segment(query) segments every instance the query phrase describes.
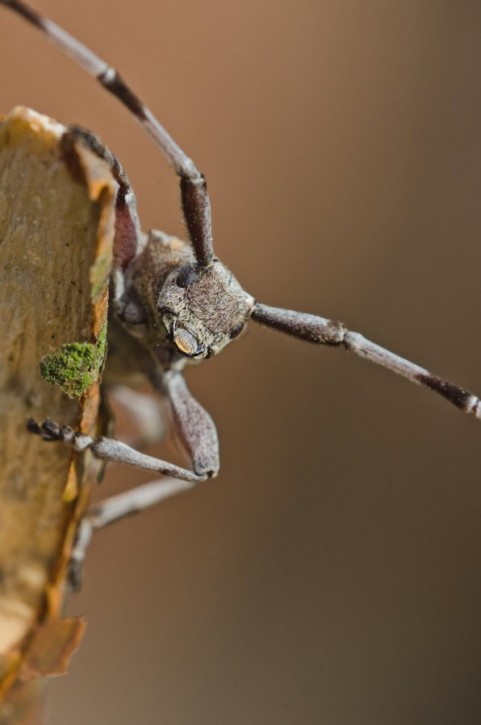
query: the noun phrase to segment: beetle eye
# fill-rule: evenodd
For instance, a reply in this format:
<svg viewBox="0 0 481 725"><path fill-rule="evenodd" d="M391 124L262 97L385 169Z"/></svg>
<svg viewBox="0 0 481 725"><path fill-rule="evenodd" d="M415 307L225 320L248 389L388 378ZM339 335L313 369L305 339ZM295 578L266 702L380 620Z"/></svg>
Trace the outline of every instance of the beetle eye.
<svg viewBox="0 0 481 725"><path fill-rule="evenodd" d="M184 288L188 287L195 279L197 275L196 270L196 266L192 264L185 264L180 270L178 274L176 279L176 283L179 287Z"/></svg>
<svg viewBox="0 0 481 725"><path fill-rule="evenodd" d="M189 357L192 357L199 354L204 351L199 345L195 336L186 329L181 327L175 327L173 335L173 341L178 350L183 354Z"/></svg>

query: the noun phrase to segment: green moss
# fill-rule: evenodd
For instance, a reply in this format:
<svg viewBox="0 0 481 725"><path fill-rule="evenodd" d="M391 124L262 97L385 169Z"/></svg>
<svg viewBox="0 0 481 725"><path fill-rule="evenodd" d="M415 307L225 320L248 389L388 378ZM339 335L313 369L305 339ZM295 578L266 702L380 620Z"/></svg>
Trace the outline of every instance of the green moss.
<svg viewBox="0 0 481 725"><path fill-rule="evenodd" d="M43 357L40 363L40 371L43 378L50 384L59 386L66 395L72 398L80 398L92 384L98 380L103 367L106 351L106 325L104 325L95 344L89 343L68 343L60 346L54 354Z"/></svg>

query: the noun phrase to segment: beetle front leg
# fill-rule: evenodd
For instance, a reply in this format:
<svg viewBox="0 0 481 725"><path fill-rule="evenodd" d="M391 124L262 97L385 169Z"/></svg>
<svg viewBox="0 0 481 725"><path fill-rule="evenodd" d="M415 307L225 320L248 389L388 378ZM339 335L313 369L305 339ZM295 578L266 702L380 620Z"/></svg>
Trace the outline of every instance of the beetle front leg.
<svg viewBox="0 0 481 725"><path fill-rule="evenodd" d="M181 444L192 462L193 469L197 475L209 477L217 475L220 466L218 437L215 425L210 415L191 394L181 373L174 371L168 371L159 377L155 375L152 380L153 386L166 394L171 405L175 429L177 433Z"/></svg>
<svg viewBox="0 0 481 725"><path fill-rule="evenodd" d="M82 452L89 449L96 458L110 462L121 463L193 483L203 481L214 475L215 471L207 471L200 473L181 467L161 459L145 454L118 440L102 436L96 439L81 433L77 433L68 426L61 426L54 421L47 419L40 425L35 420L30 420L28 424L29 431L40 436L47 442L60 441L70 446L77 452Z"/></svg>
<svg viewBox="0 0 481 725"><path fill-rule="evenodd" d="M218 438L214 422L209 414L191 394L181 373L170 371L152 379L154 386L166 393L172 407L175 426L180 439L192 462L193 470L188 469L158 458L143 453L121 441L103 436L96 438L74 431L70 426L61 426L49 418L39 424L31 418L27 427L30 432L40 436L47 442L62 442L70 446L78 453L89 449L95 457L104 461L125 464L164 475L189 484L194 484L216 476L219 470L219 451Z"/></svg>
<svg viewBox="0 0 481 725"><path fill-rule="evenodd" d="M90 507L80 523L70 559L68 580L73 591L81 588L85 556L94 531L129 516L140 512L176 494L187 490L217 474L219 466L217 434L211 417L190 394L182 377L178 374L180 379L174 378L167 385L177 427L187 450L192 452L193 471L145 454L118 440L102 437L96 439L74 431L68 426L62 427L48 418L40 425L31 419L28 424L28 429L48 442L61 441L79 452L90 449L94 456L107 462L123 463L165 475L165 479L156 480L104 500Z"/></svg>
<svg viewBox="0 0 481 725"><path fill-rule="evenodd" d="M68 426L63 427L48 418L41 425L32 419L28 424L28 429L48 442L61 441L79 452L89 449L95 457L106 461L126 464L165 475L167 478L153 481L118 495L106 499L92 506L80 523L72 553L69 570L69 583L74 590L79 589L82 581L83 562L94 531L126 517L140 512L171 496L190 489L200 482L217 475L219 468L219 449L217 433L212 418L191 394L181 373L171 372L155 375L152 380L154 387L167 395L172 408L175 427L182 443L192 462L193 471L142 453L120 441L106 437L94 438L74 431Z"/></svg>

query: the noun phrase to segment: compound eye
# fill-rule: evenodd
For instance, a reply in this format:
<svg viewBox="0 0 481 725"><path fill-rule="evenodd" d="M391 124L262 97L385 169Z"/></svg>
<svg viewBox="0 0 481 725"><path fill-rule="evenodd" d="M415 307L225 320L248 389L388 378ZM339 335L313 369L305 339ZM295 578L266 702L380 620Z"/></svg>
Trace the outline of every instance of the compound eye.
<svg viewBox="0 0 481 725"><path fill-rule="evenodd" d="M180 270L178 274L176 279L176 283L179 287L184 288L188 287L195 279L197 275L196 266L192 264L185 264Z"/></svg>
<svg viewBox="0 0 481 725"><path fill-rule="evenodd" d="M189 357L193 357L202 353L204 349L199 345L195 336L186 329L181 327L176 327L173 334L173 341L178 350L183 354Z"/></svg>

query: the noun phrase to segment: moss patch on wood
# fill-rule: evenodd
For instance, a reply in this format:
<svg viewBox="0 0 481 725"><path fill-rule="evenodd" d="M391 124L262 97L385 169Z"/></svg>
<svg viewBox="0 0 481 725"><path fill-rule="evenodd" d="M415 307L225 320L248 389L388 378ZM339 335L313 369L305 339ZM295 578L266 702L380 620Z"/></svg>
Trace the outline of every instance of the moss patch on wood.
<svg viewBox="0 0 481 725"><path fill-rule="evenodd" d="M71 398L80 398L85 394L91 385L98 382L104 364L106 352L106 325L103 326L96 343L80 342L67 343L60 346L55 353L43 357L40 363L40 371L43 378L50 384L59 386L64 393Z"/></svg>

